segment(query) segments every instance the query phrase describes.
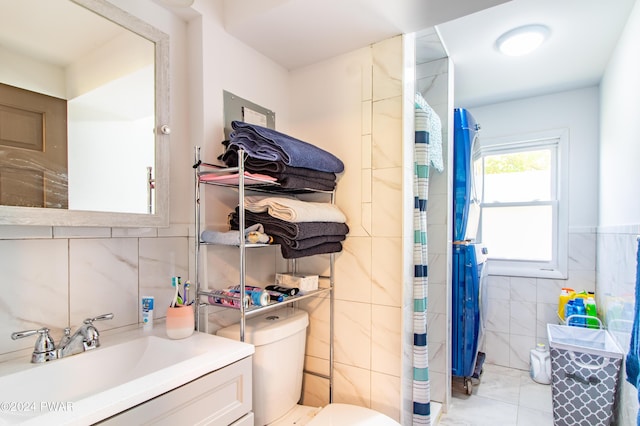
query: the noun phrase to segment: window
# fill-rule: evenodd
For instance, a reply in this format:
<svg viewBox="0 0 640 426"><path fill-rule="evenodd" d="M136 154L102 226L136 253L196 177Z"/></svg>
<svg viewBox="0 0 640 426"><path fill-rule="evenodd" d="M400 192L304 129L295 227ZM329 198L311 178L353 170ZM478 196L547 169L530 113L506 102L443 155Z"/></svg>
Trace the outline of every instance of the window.
<svg viewBox="0 0 640 426"><path fill-rule="evenodd" d="M474 166L476 185L481 197L480 241L488 247L489 273L496 275L525 276L551 278L566 278L567 256L567 191L566 132L557 132L532 138L481 142L482 146L476 155Z"/></svg>

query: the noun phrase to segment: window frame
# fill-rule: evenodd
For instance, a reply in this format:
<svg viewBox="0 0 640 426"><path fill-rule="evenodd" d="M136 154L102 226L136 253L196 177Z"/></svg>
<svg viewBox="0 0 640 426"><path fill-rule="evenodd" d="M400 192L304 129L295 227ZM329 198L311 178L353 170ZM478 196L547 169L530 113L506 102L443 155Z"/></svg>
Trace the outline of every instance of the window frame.
<svg viewBox="0 0 640 426"><path fill-rule="evenodd" d="M568 214L569 196L568 192L569 160L569 134L568 129L556 129L547 131L509 136L492 139L480 139L480 146L474 156L474 160L483 159L488 155L505 154L532 151L538 149L556 148L551 150L551 188L550 200L542 201L507 202L497 202L485 203L484 198L484 163L482 169L483 176L482 191L480 195L481 219L483 208L488 207L496 208L503 207L552 205L552 259L548 261L520 260L510 260L491 257L491 247L487 247L488 251L488 271L489 275L512 276L557 279L567 279L568 261ZM482 220L480 221L478 233L479 241L482 241Z"/></svg>

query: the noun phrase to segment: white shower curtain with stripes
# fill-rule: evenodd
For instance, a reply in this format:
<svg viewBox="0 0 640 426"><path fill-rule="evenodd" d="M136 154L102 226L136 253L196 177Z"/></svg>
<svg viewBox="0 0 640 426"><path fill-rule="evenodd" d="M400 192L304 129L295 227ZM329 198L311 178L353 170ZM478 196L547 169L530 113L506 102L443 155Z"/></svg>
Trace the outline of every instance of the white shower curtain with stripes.
<svg viewBox="0 0 640 426"><path fill-rule="evenodd" d="M428 252L427 229L427 216L429 173L430 164L434 166L438 171L442 171L442 143L440 119L420 94L416 94L415 107L414 176L413 180L414 200L414 244L413 257L414 269L413 294L413 425L430 425L430 390L428 360L427 317L428 274L427 256Z"/></svg>

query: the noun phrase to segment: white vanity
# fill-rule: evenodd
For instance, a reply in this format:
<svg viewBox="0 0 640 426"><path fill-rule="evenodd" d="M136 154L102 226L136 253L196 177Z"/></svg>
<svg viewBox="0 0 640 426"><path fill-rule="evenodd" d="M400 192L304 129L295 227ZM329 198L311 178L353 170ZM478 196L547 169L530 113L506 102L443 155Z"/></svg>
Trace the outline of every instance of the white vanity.
<svg viewBox="0 0 640 426"><path fill-rule="evenodd" d="M40 364L31 364L28 356L5 362L0 365L0 403L0 424L32 424L87 425L92 424L125 425L146 423L174 425L178 424L253 425L252 400L252 345L197 332L187 339L171 340L165 336L164 326L161 322L150 332L144 332L141 328L126 332L101 336L101 347L81 354Z"/></svg>

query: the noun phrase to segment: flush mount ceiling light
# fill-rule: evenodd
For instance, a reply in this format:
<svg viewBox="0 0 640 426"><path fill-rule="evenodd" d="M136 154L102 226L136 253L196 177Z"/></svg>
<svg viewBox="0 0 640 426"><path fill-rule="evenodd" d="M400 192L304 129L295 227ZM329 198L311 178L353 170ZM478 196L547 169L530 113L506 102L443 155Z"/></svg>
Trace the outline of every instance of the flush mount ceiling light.
<svg viewBox="0 0 640 426"><path fill-rule="evenodd" d="M527 25L510 30L499 37L495 43L499 51L508 56L521 56L530 53L540 46L545 40L549 33L548 27L541 25Z"/></svg>

